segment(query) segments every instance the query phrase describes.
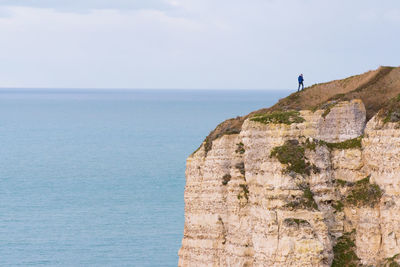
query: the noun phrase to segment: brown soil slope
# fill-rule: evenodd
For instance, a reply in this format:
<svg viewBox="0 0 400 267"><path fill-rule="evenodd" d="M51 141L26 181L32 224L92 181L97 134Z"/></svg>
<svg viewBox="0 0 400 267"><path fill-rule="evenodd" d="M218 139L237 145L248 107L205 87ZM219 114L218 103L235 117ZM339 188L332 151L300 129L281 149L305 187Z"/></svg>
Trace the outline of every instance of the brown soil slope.
<svg viewBox="0 0 400 267"><path fill-rule="evenodd" d="M239 133L242 125L245 119L256 114L265 113L280 110L290 110L315 109L321 106L325 103L332 100L343 100L360 99L364 102L367 112L367 118L368 120L389 103L389 100L400 94L400 67L381 67L376 70L370 71L363 74L354 76L341 80L337 80L325 83L317 84L307 88L303 91L294 93L285 98L279 100L277 104L269 108L262 109L251 113L245 116L227 120L216 127L205 140L205 147L206 151L210 150L212 145L212 141L223 135Z"/></svg>

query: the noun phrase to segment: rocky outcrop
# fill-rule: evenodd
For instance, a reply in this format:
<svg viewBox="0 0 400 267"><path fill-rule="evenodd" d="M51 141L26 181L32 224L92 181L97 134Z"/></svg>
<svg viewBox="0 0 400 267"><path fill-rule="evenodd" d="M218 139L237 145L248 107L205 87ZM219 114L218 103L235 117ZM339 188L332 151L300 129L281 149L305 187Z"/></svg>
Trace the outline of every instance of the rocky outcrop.
<svg viewBox="0 0 400 267"><path fill-rule="evenodd" d="M288 115L283 112L256 118L250 116L244 120L240 133L225 134L214 140L207 150L204 144L187 159L185 197L185 221L184 236L179 254L179 266L345 266L350 264L372 266L395 263L400 252L400 212L400 130L397 123L385 122L378 115L366 123L366 110L361 100L335 102L327 108L314 111L306 110Z"/></svg>

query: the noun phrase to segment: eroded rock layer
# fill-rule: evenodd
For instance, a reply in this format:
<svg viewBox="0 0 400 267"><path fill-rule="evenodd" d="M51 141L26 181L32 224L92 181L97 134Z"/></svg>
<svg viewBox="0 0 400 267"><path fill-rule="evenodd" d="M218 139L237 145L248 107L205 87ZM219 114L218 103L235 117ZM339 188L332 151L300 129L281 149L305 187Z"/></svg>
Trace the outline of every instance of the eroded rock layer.
<svg viewBox="0 0 400 267"><path fill-rule="evenodd" d="M185 198L185 221L184 236L179 254L179 266L345 266L349 264L376 266L398 262L397 255L400 251L400 192L400 130L397 123L385 122L376 116L366 123L366 111L360 99L336 103L327 110L300 111L298 115L302 122L260 122L249 117L244 122L240 134L225 135L212 141L211 149L206 151L204 145L187 159Z"/></svg>

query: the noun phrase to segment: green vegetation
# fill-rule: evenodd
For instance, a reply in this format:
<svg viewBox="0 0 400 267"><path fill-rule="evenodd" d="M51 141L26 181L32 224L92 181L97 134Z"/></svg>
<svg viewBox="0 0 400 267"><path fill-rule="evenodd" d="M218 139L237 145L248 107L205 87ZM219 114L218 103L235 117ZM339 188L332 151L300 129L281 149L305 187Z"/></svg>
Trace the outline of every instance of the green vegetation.
<svg viewBox="0 0 400 267"><path fill-rule="evenodd" d="M288 99L291 101L298 102L300 97L300 92L295 92L288 96Z"/></svg>
<svg viewBox="0 0 400 267"><path fill-rule="evenodd" d="M329 114L331 110L337 103L337 101L331 101L331 102L326 104L323 106L324 112L323 111L322 117L325 119L328 114Z"/></svg>
<svg viewBox="0 0 400 267"><path fill-rule="evenodd" d="M337 212L339 212L343 211L344 206L343 202L339 200L340 201L336 201L333 205L332 203L332 206Z"/></svg>
<svg viewBox="0 0 400 267"><path fill-rule="evenodd" d="M217 139L222 136L225 135L240 134L241 131L237 129L229 129L231 128L227 129L226 128L225 132L224 132L218 136L217 136L216 140Z"/></svg>
<svg viewBox="0 0 400 267"><path fill-rule="evenodd" d="M304 89L304 92L294 93L287 97L282 99L272 107L258 110L247 115L226 120L218 125L208 136L204 141L204 147L205 157L212 148L212 142L222 136L232 134L239 134L242 128L243 122L248 119L265 123L284 123L289 124L303 122L304 120L298 111L304 109L316 109L320 108L326 103L330 101L348 101L354 99L361 99L366 107L367 116L367 120L371 119L379 110L380 118L386 122L399 122L400 128L400 97L397 84L392 80L396 78L396 72L391 72L395 68L387 67L382 67L377 70L342 80L313 85ZM324 116L327 115L329 110L326 110ZM392 100L388 99L394 96Z"/></svg>
<svg viewBox="0 0 400 267"><path fill-rule="evenodd" d="M317 106L309 106L308 109L312 111L314 113L319 109L320 105L315 105Z"/></svg>
<svg viewBox="0 0 400 267"><path fill-rule="evenodd" d="M361 143L363 136L359 136L359 137L341 142L337 143L330 143L323 141L319 140L311 141L308 139L303 143L301 143L297 140L290 140L286 141L283 145L273 148L270 154L270 158L274 157L278 159L278 161L287 166L284 170L285 173L289 173L294 172L298 174L305 175L310 175L312 170L313 173L319 173L320 169L315 165L307 161L305 154L306 149L313 151L315 151L318 145L324 145L331 149L344 149L361 148L362 144Z"/></svg>
<svg viewBox="0 0 400 267"><path fill-rule="evenodd" d="M227 185L228 183L231 179L231 175L229 174L225 174L222 179L223 180L222 183L223 185Z"/></svg>
<svg viewBox="0 0 400 267"><path fill-rule="evenodd" d="M314 209L318 209L318 207L313 197L313 193L312 192L308 186L307 185L304 189L303 187L303 202L306 207L309 207Z"/></svg>
<svg viewBox="0 0 400 267"><path fill-rule="evenodd" d="M345 95L346 94L341 93L339 94L337 94L331 98L330 97L330 101L337 101L342 99Z"/></svg>
<svg viewBox="0 0 400 267"><path fill-rule="evenodd" d="M305 224L310 225L308 221L303 219L293 218L286 218L284 221L284 223L290 226L297 224L295 225L299 226L301 224Z"/></svg>
<svg viewBox="0 0 400 267"><path fill-rule="evenodd" d="M248 186L249 185L243 184L238 185L241 187L242 191L243 192L240 192L237 196L237 197L239 200L243 197L247 200L249 199L249 195L248 197L249 193Z"/></svg>
<svg viewBox="0 0 400 267"><path fill-rule="evenodd" d="M313 143L307 139L305 143L300 144L298 140L290 140L286 141L283 145L273 148L271 152L270 157L276 157L280 163L286 165L286 167L283 171L286 173L290 173L294 172L301 175L310 175L312 170L313 173L319 173L320 169L315 165L308 162L305 156L305 149L315 150L317 143L313 141ZM302 196L292 201L284 206L295 209L303 208L306 209L313 209L317 210L318 207L313 197L313 194L308 184L300 184L299 187L303 192Z"/></svg>
<svg viewBox="0 0 400 267"><path fill-rule="evenodd" d="M396 254L393 256L385 259L385 263L384 266L387 267L400 267L400 264L395 261L396 259L400 254Z"/></svg>
<svg viewBox="0 0 400 267"><path fill-rule="evenodd" d="M201 145L190 155L193 155L199 151L201 149L202 145Z"/></svg>
<svg viewBox="0 0 400 267"><path fill-rule="evenodd" d="M372 207L379 203L380 199L383 194L383 192L378 185L370 183L370 176L365 178L354 183L338 179L336 179L336 184L341 187L349 188L345 191L345 195L339 201L335 201L331 206L337 211L342 211L345 205L358 206L366 206L368 205Z"/></svg>
<svg viewBox="0 0 400 267"><path fill-rule="evenodd" d="M330 113L331 110L331 107L327 107L329 108L325 109L322 115L322 116L325 120L326 116Z"/></svg>
<svg viewBox="0 0 400 267"><path fill-rule="evenodd" d="M301 117L299 112L297 111L275 111L273 112L264 114L260 114L256 115L249 120L253 121L258 122L266 124L272 123L279 124L285 124L289 125L293 123L301 123L305 121L305 119Z"/></svg>
<svg viewBox="0 0 400 267"><path fill-rule="evenodd" d="M400 122L400 94L396 96L397 97L391 99L386 106L381 112L379 112L380 117L383 117L383 121L385 124L389 122Z"/></svg>
<svg viewBox="0 0 400 267"><path fill-rule="evenodd" d="M305 149L301 146L297 140L285 141L284 145L273 148L270 154L270 157L276 157L280 163L287 165L286 172L290 172L293 171L300 174L311 174L308 168L309 164L306 163L305 158Z"/></svg>
<svg viewBox="0 0 400 267"><path fill-rule="evenodd" d="M400 112L396 111L389 111L387 115L386 116L383 121L385 124L389 122L399 122L400 120Z"/></svg>
<svg viewBox="0 0 400 267"><path fill-rule="evenodd" d="M341 98L345 96L344 94L337 94L329 99L327 102L320 104L316 105L309 109L313 112L314 112L318 110L324 110L324 112L322 115L323 118L325 118L330 112L333 107L338 103Z"/></svg>
<svg viewBox="0 0 400 267"><path fill-rule="evenodd" d="M300 198L286 204L285 207L287 207L295 209L301 209L299 208L307 209L311 209L318 210L318 207L313 197L313 194L308 185L300 185L300 189L303 191L303 195Z"/></svg>
<svg viewBox="0 0 400 267"><path fill-rule="evenodd" d="M342 187L347 186L351 186L354 184L352 183L344 180L338 179L336 179L336 183L340 186Z"/></svg>
<svg viewBox="0 0 400 267"><path fill-rule="evenodd" d="M243 154L245 153L244 145L241 141L240 143L236 144L237 145L237 149L235 151L236 153Z"/></svg>
<svg viewBox="0 0 400 267"><path fill-rule="evenodd" d="M212 146L212 141L221 137L225 135L239 134L241 130L228 128L223 132L219 134L218 134L213 138L212 138L208 136L205 140L205 151L206 153L211 150Z"/></svg>
<svg viewBox="0 0 400 267"><path fill-rule="evenodd" d="M315 151L317 146L326 146L330 149L340 149L344 150L345 149L362 148L362 141L363 135L360 136L356 138L352 139L351 139L341 142L335 143L331 143L321 140L316 140L310 141L308 138L303 145L304 148L310 150Z"/></svg>
<svg viewBox="0 0 400 267"><path fill-rule="evenodd" d="M370 176L367 177L357 182L352 187L350 192L345 199L346 203L348 203L351 205L368 205L373 206L378 203L383 193L379 186L375 184L370 184Z"/></svg>
<svg viewBox="0 0 400 267"><path fill-rule="evenodd" d="M325 119L328 114L330 113L331 109L332 108L328 108L326 109L325 109L322 115L323 118Z"/></svg>
<svg viewBox="0 0 400 267"><path fill-rule="evenodd" d="M313 164L312 165L306 161L305 153L305 149L306 145L300 145L297 140L289 140L284 143L284 145L273 148L270 154L270 157L276 157L280 163L287 165L286 169L283 171L286 173L294 172L300 174L310 175L311 170L315 173L319 173L319 169Z"/></svg>
<svg viewBox="0 0 400 267"><path fill-rule="evenodd" d="M308 137L303 145L305 148L306 149L313 151L315 151L318 144L318 141L310 141Z"/></svg>
<svg viewBox="0 0 400 267"><path fill-rule="evenodd" d="M235 166L240 172L242 175L245 175L245 167L244 162L239 162L241 163L237 163Z"/></svg>
<svg viewBox="0 0 400 267"><path fill-rule="evenodd" d="M314 174L320 173L321 169L320 171L320 167L319 169L314 163L313 165L312 163L311 168Z"/></svg>
<svg viewBox="0 0 400 267"><path fill-rule="evenodd" d="M212 142L217 139L223 136L228 135L239 134L241 131L241 127L244 120L245 119L241 117L237 117L235 118L229 119L221 123L205 138L204 143L205 154L207 155L207 154L212 148Z"/></svg>
<svg viewBox="0 0 400 267"><path fill-rule="evenodd" d="M322 145L326 145L328 148L333 149L347 149L360 148L362 147L362 143L361 143L363 136L363 135L356 138L347 140L342 142L336 143L329 143L324 141L320 141L318 142Z"/></svg>
<svg viewBox="0 0 400 267"><path fill-rule="evenodd" d="M336 245L333 247L334 257L332 264L332 267L357 267L359 264L359 259L356 254L355 252L356 246L355 248L354 238L355 230L351 231L353 232L348 233L344 233L342 237L338 238Z"/></svg>

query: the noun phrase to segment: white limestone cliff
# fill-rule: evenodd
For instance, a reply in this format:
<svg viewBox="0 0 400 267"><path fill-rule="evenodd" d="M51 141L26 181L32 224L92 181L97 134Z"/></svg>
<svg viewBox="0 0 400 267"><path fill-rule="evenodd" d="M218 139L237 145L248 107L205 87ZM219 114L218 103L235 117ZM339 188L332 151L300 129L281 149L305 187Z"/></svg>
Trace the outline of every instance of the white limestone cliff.
<svg viewBox="0 0 400 267"><path fill-rule="evenodd" d="M224 135L213 141L211 150L206 151L204 144L187 159L185 197L185 219L184 236L179 254L179 266L331 266L334 261L337 267L347 257L357 264L368 266L381 266L398 260L396 254L400 253L400 196L400 130L395 123L385 123L376 116L366 123L366 112L363 104L359 99L348 102L340 102L331 108L328 114L323 110L312 111L306 110L300 112L303 122L290 124L278 123L263 123L246 119L239 134ZM304 149L307 170L302 173L287 170L288 164L284 164L271 154L274 149L291 143L295 148ZM373 197L356 195L366 189ZM356 143L361 141L361 145L346 144L346 139Z"/></svg>

